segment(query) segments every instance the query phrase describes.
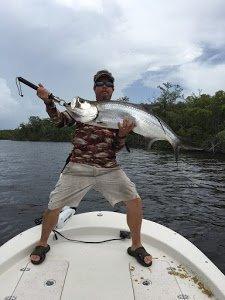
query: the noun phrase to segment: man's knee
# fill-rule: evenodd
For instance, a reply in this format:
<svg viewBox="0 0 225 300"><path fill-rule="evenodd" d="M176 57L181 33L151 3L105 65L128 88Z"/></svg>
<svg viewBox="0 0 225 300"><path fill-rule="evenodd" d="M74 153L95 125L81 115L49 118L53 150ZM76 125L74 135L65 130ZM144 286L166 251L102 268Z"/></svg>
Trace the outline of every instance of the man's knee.
<svg viewBox="0 0 225 300"><path fill-rule="evenodd" d="M124 201L124 203L127 207L136 206L140 206L142 205L142 201L140 197L136 197L136 198L126 201Z"/></svg>
<svg viewBox="0 0 225 300"><path fill-rule="evenodd" d="M62 209L62 207L54 209L51 209L47 208L44 213L44 216L46 216L50 214L54 214L52 215L56 214L56 215L60 213Z"/></svg>

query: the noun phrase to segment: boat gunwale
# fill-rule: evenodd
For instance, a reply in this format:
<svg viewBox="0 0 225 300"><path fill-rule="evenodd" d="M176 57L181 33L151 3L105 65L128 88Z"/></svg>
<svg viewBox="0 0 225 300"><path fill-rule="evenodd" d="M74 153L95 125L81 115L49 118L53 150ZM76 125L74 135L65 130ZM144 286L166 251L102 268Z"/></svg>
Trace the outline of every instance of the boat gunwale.
<svg viewBox="0 0 225 300"><path fill-rule="evenodd" d="M212 290L214 295L220 299L225 299L225 275L192 243L178 233L162 225L149 220L143 219L142 224L142 231L141 231L143 243L149 243L154 247L158 248L179 261L182 261L182 265L186 266L196 273L201 280ZM92 235L96 231L99 236L104 232L116 232L122 230L129 230L126 221L126 215L121 213L105 211L101 212L102 216L98 216L99 212L94 211L85 213L77 214L71 218L69 222L62 229L58 231L67 236L71 236L74 231L82 231L89 230ZM21 259L30 254L30 252L40 237L40 225L31 228L17 235L4 244L0 248L0 276L10 268L10 267ZM54 235L52 232L49 239L51 241Z"/></svg>

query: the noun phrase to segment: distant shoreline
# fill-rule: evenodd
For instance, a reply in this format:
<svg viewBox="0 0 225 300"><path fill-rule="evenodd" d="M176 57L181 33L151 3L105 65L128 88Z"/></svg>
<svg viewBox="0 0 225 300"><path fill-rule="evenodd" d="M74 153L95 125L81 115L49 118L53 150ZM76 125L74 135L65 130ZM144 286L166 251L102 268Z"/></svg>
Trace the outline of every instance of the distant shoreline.
<svg viewBox="0 0 225 300"><path fill-rule="evenodd" d="M225 158L224 153L225 155L225 152L219 152L213 153L212 151L202 150L193 150L181 149L180 152L180 154L185 153L192 153L196 155L197 154L203 154L211 157L212 158L221 157L221 156ZM170 147L160 147L160 145L154 147L150 150L146 149L148 148L128 145L131 149L139 149L147 151L154 153L169 153L173 155L173 149ZM6 139L0 139L0 142L3 141L25 142L33 142L37 143L39 142L43 143L43 142L62 143L68 143L72 145L72 142L70 141L64 141L44 140L26 140Z"/></svg>

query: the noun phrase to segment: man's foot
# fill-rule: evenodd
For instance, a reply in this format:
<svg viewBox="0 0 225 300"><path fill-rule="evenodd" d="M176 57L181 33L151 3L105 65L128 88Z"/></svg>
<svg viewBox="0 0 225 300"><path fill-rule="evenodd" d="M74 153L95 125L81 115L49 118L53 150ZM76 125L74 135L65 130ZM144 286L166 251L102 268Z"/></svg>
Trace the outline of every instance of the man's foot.
<svg viewBox="0 0 225 300"><path fill-rule="evenodd" d="M41 263L45 260L46 254L50 249L50 246L47 244L37 244L30 256L31 262L36 265Z"/></svg>
<svg viewBox="0 0 225 300"><path fill-rule="evenodd" d="M127 251L128 254L136 258L138 262L142 265L146 267L148 267L152 265L152 257L145 249L142 245L141 246L135 247L133 246L128 248Z"/></svg>

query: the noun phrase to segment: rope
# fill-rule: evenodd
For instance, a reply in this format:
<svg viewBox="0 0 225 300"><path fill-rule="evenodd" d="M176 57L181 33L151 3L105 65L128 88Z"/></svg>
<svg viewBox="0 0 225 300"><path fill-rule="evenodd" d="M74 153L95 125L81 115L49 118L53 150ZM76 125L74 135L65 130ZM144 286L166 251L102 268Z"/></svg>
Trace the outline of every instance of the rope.
<svg viewBox="0 0 225 300"><path fill-rule="evenodd" d="M86 241L71 239L66 237L62 234L56 230L53 230L54 234L54 238L57 240L58 239L57 234L59 235L65 239L69 241L76 242L85 243L94 244L98 244L107 242L111 241L124 240L126 237L117 238L105 240L99 241Z"/></svg>
<svg viewBox="0 0 225 300"><path fill-rule="evenodd" d="M86 241L71 239L65 236L56 230L54 229L52 230L54 233L54 239L57 240L58 240L58 238L57 234L63 238L69 241L76 242L84 243L95 244L103 243L112 241L123 240L127 238L130 239L130 232L124 231L120 231L120 238L115 238L106 240L98 241ZM35 224L40 225L42 222L42 217L35 219Z"/></svg>

